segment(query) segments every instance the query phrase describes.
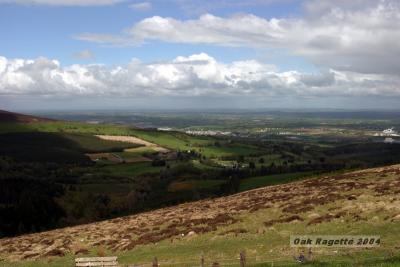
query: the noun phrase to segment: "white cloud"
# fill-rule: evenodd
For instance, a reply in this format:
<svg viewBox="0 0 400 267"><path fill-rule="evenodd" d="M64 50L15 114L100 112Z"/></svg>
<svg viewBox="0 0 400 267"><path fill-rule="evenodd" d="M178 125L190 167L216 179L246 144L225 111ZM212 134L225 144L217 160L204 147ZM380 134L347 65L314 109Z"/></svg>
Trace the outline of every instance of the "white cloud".
<svg viewBox="0 0 400 267"><path fill-rule="evenodd" d="M241 45L259 45L269 43L271 44L280 39L285 30L279 25L280 21L275 19L269 21L265 19L252 15L240 15L227 18L218 17L210 14L204 14L199 19L182 21L171 18L165 18L157 16L145 19L139 22L132 27L129 32L131 37L136 41L151 40L161 40L167 42L205 44L236 46Z"/></svg>
<svg viewBox="0 0 400 267"><path fill-rule="evenodd" d="M137 43L123 36L113 35L107 34L87 33L83 33L81 34L77 34L72 37L78 40L91 42L101 44L111 45L122 46L133 45L137 44Z"/></svg>
<svg viewBox="0 0 400 267"><path fill-rule="evenodd" d="M341 0L335 2L324 0L319 1L311 0L304 4L306 12L304 18L276 18L268 19L249 14L244 14L227 17L220 17L209 14L202 15L197 19L180 20L168 17L156 16L144 19L135 24L126 32L118 36L85 34L77 36L77 39L103 43L134 45L153 40L175 43L220 45L221 46L240 46L253 47L261 49L268 48L284 49L289 52L305 58L321 68L364 73L396 74L400 72L400 62L395 55L400 55L400 46L397 40L400 40L400 4L396 1L382 0L378 1L362 0L349 1Z"/></svg>
<svg viewBox="0 0 400 267"><path fill-rule="evenodd" d="M152 4L149 2L138 2L140 3L135 3L130 5L129 7L134 10L139 11L147 11L151 9L152 8Z"/></svg>
<svg viewBox="0 0 400 267"><path fill-rule="evenodd" d="M166 62L147 64L135 59L123 66L108 68L103 65L74 65L62 67L58 61L41 58L33 60L0 58L0 95L6 96L19 95L50 96L90 96L127 97L146 96L150 97L165 96L180 96L184 97L201 96L215 97L220 96L227 96L240 98L245 96L257 99L277 96L304 97L361 96L400 96L400 78L396 76L377 74L363 74L345 71L331 70L324 73L314 74L301 73L297 71L280 72L273 66L253 60L238 61L227 64L220 62L204 53L186 57L182 56Z"/></svg>
<svg viewBox="0 0 400 267"><path fill-rule="evenodd" d="M113 5L127 0L0 0L0 4L4 3L9 4L35 5L41 5L62 6L94 6Z"/></svg>

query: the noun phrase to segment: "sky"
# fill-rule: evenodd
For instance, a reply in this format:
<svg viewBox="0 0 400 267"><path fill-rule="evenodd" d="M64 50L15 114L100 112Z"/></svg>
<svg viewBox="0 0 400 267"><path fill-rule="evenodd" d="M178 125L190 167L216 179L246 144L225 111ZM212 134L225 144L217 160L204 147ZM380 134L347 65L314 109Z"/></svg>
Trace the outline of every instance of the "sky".
<svg viewBox="0 0 400 267"><path fill-rule="evenodd" d="M231 109L276 108L399 109L400 99L400 1L394 0L204 0L169 0L147 1L125 0L0 0L0 109L18 110L131 109L227 108Z"/></svg>

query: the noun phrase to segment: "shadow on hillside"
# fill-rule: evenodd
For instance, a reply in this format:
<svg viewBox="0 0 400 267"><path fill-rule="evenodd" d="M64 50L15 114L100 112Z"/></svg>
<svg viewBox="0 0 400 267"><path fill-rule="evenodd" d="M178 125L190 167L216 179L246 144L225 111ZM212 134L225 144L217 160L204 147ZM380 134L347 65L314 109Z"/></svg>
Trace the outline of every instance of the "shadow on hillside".
<svg viewBox="0 0 400 267"><path fill-rule="evenodd" d="M90 160L84 153L84 149L76 142L57 133L27 132L16 132L10 133L0 134L0 154L3 156L7 156L21 161L44 162L71 163L81 164L90 162Z"/></svg>

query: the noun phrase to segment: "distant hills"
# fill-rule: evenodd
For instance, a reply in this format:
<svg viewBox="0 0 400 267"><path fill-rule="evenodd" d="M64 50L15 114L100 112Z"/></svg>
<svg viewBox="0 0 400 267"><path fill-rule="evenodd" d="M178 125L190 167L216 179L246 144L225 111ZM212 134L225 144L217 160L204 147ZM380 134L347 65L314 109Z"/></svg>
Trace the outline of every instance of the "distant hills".
<svg viewBox="0 0 400 267"><path fill-rule="evenodd" d="M54 120L46 118L39 117L28 115L18 113L2 110L0 110L0 122L5 122L24 123L44 122L54 121Z"/></svg>

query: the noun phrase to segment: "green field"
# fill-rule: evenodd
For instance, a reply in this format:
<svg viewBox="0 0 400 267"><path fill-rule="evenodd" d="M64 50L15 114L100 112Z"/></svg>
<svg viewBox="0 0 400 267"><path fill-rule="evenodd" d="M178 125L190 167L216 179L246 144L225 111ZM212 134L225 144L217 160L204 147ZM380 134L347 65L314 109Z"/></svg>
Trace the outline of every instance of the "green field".
<svg viewBox="0 0 400 267"><path fill-rule="evenodd" d="M153 143L159 144L161 146L166 147L171 149L182 150L191 150L191 145L195 142L207 142L207 140L192 138L189 136L182 134L175 134L167 132L147 131L143 131L139 130L137 131L133 131L132 134L137 137Z"/></svg>
<svg viewBox="0 0 400 267"><path fill-rule="evenodd" d="M109 165L101 167L97 167L93 169L93 173L106 175L121 176L132 177L146 173L157 173L165 167L157 167L151 166L151 162L144 162L142 163L129 163L119 164Z"/></svg>
<svg viewBox="0 0 400 267"><path fill-rule="evenodd" d="M26 123L1 123L0 133L15 132L28 132L32 131L47 132L66 132L70 133L91 134L99 134L122 135L129 135L129 128L125 126L120 126L100 124L89 124L78 122L57 121L55 122L48 122Z"/></svg>
<svg viewBox="0 0 400 267"><path fill-rule="evenodd" d="M261 153L256 147L238 144L232 145L213 146L215 139L208 137L201 137L191 136L183 133L175 132L169 132L142 130L132 128L124 126L120 126L100 124L87 124L76 122L40 122L42 123L22 124L12 123L2 124L0 133L23 132L37 131L40 132L47 132L70 133L65 136L77 142L88 148L97 150L98 144L93 144L93 140L89 140L89 135L97 134L108 135L127 135L134 136L170 149L185 151L192 150L199 151L207 157L220 157L240 155L246 156ZM130 147L136 147L132 143Z"/></svg>
<svg viewBox="0 0 400 267"><path fill-rule="evenodd" d="M67 133L63 133L62 136L77 143L84 151L93 153L98 152L107 152L122 151L125 149L141 147L141 145L137 144L123 142L106 140L97 137L89 134Z"/></svg>
<svg viewBox="0 0 400 267"><path fill-rule="evenodd" d="M142 156L146 154L149 154L158 153L150 148L144 147L139 147L132 150L128 150L123 152L118 152L114 153L125 159L135 159Z"/></svg>
<svg viewBox="0 0 400 267"><path fill-rule="evenodd" d="M83 184L78 187L80 189L85 192L96 193L102 193L106 192L110 194L124 194L128 193L132 190L135 189L135 185L132 183L113 183L111 184L103 183L101 184Z"/></svg>
<svg viewBox="0 0 400 267"><path fill-rule="evenodd" d="M218 157L218 158L232 156L238 156L240 155L247 156L255 154L262 152L255 147L251 146L239 145L231 145L227 146L223 146L221 147L211 146L201 147L200 149L201 153L207 157L213 158Z"/></svg>
<svg viewBox="0 0 400 267"><path fill-rule="evenodd" d="M303 172L301 173L289 173L273 175L270 175L258 177L254 177L241 180L240 184L239 191L244 191L252 189L261 187L274 185L286 183L298 180L305 177L309 177L313 173L311 172Z"/></svg>

